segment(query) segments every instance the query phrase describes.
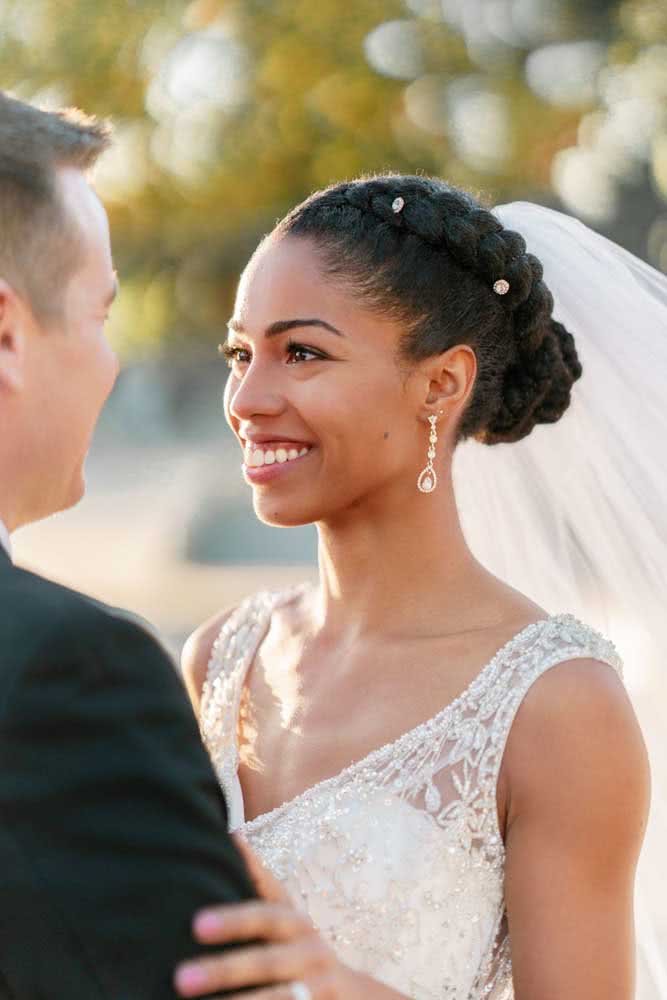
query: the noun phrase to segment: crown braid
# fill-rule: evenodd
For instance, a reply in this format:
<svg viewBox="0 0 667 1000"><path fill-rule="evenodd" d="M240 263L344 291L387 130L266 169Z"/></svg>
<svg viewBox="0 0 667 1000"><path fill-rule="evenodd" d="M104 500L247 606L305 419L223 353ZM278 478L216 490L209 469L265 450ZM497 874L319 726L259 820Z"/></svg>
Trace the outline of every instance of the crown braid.
<svg viewBox="0 0 667 1000"><path fill-rule="evenodd" d="M390 175L335 185L311 196L278 224L273 236L309 237L317 242L326 273L348 283L369 307L400 321L406 329L401 345L402 360L418 361L442 352L461 342L474 348L479 366L475 384L457 432L457 441L472 436L488 444L520 440L538 423L556 422L569 405L571 385L582 373L572 335L552 318L553 298L544 282L541 262L527 251L523 236L506 228L470 195L435 178ZM510 283L508 293L500 297L492 286L501 278ZM397 210L393 207L398 196L403 202Z"/></svg>

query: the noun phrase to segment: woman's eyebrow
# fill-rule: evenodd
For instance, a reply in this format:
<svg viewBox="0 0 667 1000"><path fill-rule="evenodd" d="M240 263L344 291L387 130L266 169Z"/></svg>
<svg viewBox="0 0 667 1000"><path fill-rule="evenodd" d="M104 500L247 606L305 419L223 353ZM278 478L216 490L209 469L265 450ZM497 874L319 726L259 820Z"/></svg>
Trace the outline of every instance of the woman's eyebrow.
<svg viewBox="0 0 667 1000"><path fill-rule="evenodd" d="M326 321L316 318L310 318L306 319L296 319L277 321L271 324L265 331L265 337L270 338L281 334L295 328L314 327L319 327L341 337L345 336L344 333ZM233 318L228 323L228 328L233 331L239 333L245 332L243 325L238 321Z"/></svg>

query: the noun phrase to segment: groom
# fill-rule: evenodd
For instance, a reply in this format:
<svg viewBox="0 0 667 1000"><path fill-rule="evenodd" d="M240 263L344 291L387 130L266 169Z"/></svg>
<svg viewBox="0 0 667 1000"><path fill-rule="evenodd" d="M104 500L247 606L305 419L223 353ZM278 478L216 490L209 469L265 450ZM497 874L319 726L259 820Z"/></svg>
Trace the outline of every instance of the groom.
<svg viewBox="0 0 667 1000"><path fill-rule="evenodd" d="M203 952L190 932L193 913L207 904L240 900L254 895L248 873L227 832L226 811L180 680L166 654L139 624L85 597L12 565L9 536L17 528L75 504L84 493L83 465L96 420L118 374L117 360L104 336L104 323L116 290L105 210L87 182L86 173L110 142L106 127L81 116L43 112L0 94L0 998L19 1000L163 1000L176 995L171 983L177 962Z"/></svg>

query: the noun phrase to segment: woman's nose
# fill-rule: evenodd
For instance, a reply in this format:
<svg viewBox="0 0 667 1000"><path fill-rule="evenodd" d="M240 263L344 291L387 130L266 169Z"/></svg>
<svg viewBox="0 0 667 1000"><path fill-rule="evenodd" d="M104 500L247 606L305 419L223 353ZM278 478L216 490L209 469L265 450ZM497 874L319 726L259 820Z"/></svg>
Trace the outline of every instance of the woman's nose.
<svg viewBox="0 0 667 1000"><path fill-rule="evenodd" d="M227 387L228 412L234 418L240 421L247 421L260 416L278 416L284 411L286 404L284 396L279 392L274 380L269 379L267 369L262 370L262 366L250 364L242 379L236 379L231 375Z"/></svg>

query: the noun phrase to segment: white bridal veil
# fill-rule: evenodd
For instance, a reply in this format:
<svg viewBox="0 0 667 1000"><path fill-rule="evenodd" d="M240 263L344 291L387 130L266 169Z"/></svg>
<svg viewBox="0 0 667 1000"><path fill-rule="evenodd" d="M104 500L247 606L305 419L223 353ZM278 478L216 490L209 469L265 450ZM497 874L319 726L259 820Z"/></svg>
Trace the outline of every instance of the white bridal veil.
<svg viewBox="0 0 667 1000"><path fill-rule="evenodd" d="M636 884L637 1000L667 999L667 277L569 216L521 201L493 210L505 227L523 234L528 247L544 264L545 280L555 299L554 315L573 335L584 373L573 386L571 405L558 423L538 426L522 441L490 447L469 440L455 451L453 475L464 533L473 552L490 570L530 596L552 613L568 610L604 633L615 643L625 663L625 682L644 733L652 768L652 801L649 825L639 865Z"/></svg>

